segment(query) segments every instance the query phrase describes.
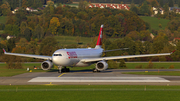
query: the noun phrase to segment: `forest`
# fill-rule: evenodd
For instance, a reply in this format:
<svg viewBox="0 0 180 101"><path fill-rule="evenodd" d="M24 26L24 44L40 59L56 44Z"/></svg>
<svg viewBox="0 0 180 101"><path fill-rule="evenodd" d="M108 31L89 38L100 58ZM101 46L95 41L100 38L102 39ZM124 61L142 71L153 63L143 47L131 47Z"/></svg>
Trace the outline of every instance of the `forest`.
<svg viewBox="0 0 180 101"><path fill-rule="evenodd" d="M166 16L172 16L169 23L165 29L157 30L152 30L149 24L141 19L134 11L120 10L107 8L103 9L97 8L79 8L67 6L60 4L57 5L57 7L54 6L54 2L49 1L48 6L41 10L37 12L30 12L24 9L26 4L22 3L22 5L15 14L10 13L12 8L8 2L4 2L1 6L1 12L2 16L6 16L6 23L0 23L0 30L4 30L1 34L0 47L1 61L4 61L8 59L15 60L19 60L19 57L8 57L3 56L2 48L4 48L9 52L46 55L51 55L56 50L62 48L79 48L94 47L96 43L99 30L101 24L104 24L103 41L103 47L105 50L123 48L129 48L129 50L117 52L110 52L102 55L104 56L125 55L145 54L158 53L163 53L170 52L176 49L176 52L170 56L162 57L139 58L131 59L126 59L126 61L150 61L148 60L157 61L180 61L180 43L178 40L174 40L174 38L180 38L180 19L177 14L171 13ZM80 45L76 43L69 45L59 45L58 41L54 38L57 36L72 36L77 37L77 41L79 36L84 37L92 37L92 42L85 45ZM23 58L21 61L42 61L40 60ZM7 35L17 36L9 40L6 40ZM153 33L155 37L154 38L150 37L150 33ZM169 44L171 40L172 44Z"/></svg>

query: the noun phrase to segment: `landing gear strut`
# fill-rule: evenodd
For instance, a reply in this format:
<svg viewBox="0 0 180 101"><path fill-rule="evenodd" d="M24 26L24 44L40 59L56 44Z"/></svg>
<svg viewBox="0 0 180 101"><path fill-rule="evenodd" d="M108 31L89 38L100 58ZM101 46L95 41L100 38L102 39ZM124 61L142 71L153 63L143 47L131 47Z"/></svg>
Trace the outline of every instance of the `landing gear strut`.
<svg viewBox="0 0 180 101"><path fill-rule="evenodd" d="M93 72L101 72L99 70L95 69L93 69Z"/></svg>
<svg viewBox="0 0 180 101"><path fill-rule="evenodd" d="M70 70L70 69L65 67L63 68L62 66L58 66L59 71L57 72L60 73L65 72L69 72Z"/></svg>

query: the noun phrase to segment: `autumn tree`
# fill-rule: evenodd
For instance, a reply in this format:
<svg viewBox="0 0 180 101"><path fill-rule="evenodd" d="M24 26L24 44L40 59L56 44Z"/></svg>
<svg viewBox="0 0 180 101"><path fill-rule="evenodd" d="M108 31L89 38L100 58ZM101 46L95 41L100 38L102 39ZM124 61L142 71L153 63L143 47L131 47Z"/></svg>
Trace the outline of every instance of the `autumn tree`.
<svg viewBox="0 0 180 101"><path fill-rule="evenodd" d="M129 9L137 14L139 14L139 8L133 3L132 5L131 3L131 8Z"/></svg>
<svg viewBox="0 0 180 101"><path fill-rule="evenodd" d="M50 29L53 35L56 35L57 34L57 30L60 25L59 19L57 17L53 17L50 21L49 29Z"/></svg>
<svg viewBox="0 0 180 101"><path fill-rule="evenodd" d="M151 14L150 9L150 8L147 3L146 0L140 8L140 14L145 15L150 15Z"/></svg>
<svg viewBox="0 0 180 101"><path fill-rule="evenodd" d="M27 11L21 8L19 8L17 12L15 14L15 24L19 26L22 24L20 23L27 20L26 13Z"/></svg>
<svg viewBox="0 0 180 101"><path fill-rule="evenodd" d="M40 51L39 49L40 54L45 55L51 56L55 50L56 50L60 47L58 47L58 43L54 37L48 36L50 37L46 37L46 38L42 40L40 47Z"/></svg>
<svg viewBox="0 0 180 101"><path fill-rule="evenodd" d="M18 47L19 46L18 48L14 50L14 52L25 53L26 49L26 47L28 44L28 42L26 38L21 38L19 41ZM19 50L18 51L18 49L19 49Z"/></svg>
<svg viewBox="0 0 180 101"><path fill-rule="evenodd" d="M9 4L10 3L6 2L0 6L1 10L2 10L2 14L5 16L7 16L10 12L11 14L11 9Z"/></svg>
<svg viewBox="0 0 180 101"><path fill-rule="evenodd" d="M50 0L48 2L47 0L48 9L50 12L50 14L54 14L54 10L55 10L54 6L54 2Z"/></svg>
<svg viewBox="0 0 180 101"><path fill-rule="evenodd" d="M24 31L24 36L29 42L31 40L32 32L27 26Z"/></svg>
<svg viewBox="0 0 180 101"><path fill-rule="evenodd" d="M127 68L126 64L123 58L122 60L121 58L119 66L121 68Z"/></svg>
<svg viewBox="0 0 180 101"><path fill-rule="evenodd" d="M78 7L80 9L85 9L86 5L87 6L85 2L88 2L86 1L80 0Z"/></svg>
<svg viewBox="0 0 180 101"><path fill-rule="evenodd" d="M165 0L159 0L159 3L162 8L164 6L164 2L163 1Z"/></svg>
<svg viewBox="0 0 180 101"><path fill-rule="evenodd" d="M11 52L12 50L15 46L15 39L13 37L11 40L10 38L7 42L7 46L8 50L7 51Z"/></svg>
<svg viewBox="0 0 180 101"><path fill-rule="evenodd" d="M167 38L165 37L167 37L165 33L162 32L158 33L158 37L157 35L156 37L153 41L153 49L154 53L161 53L161 52L165 46L167 46L169 44Z"/></svg>
<svg viewBox="0 0 180 101"><path fill-rule="evenodd" d="M20 26L20 30L21 36L25 36L25 33L24 33L27 27L28 27L27 23L23 21Z"/></svg>
<svg viewBox="0 0 180 101"><path fill-rule="evenodd" d="M31 54L36 54L37 50L38 50L38 46L37 41L32 41L32 39L26 47L26 53Z"/></svg>
<svg viewBox="0 0 180 101"><path fill-rule="evenodd" d="M26 0L22 0L22 6L21 7L25 9L26 7L27 9L27 1Z"/></svg>
<svg viewBox="0 0 180 101"><path fill-rule="evenodd" d="M33 37L35 38L42 39L44 36L44 29L38 24L35 28L33 32Z"/></svg>
<svg viewBox="0 0 180 101"><path fill-rule="evenodd" d="M174 7L174 0L169 0L169 7Z"/></svg>

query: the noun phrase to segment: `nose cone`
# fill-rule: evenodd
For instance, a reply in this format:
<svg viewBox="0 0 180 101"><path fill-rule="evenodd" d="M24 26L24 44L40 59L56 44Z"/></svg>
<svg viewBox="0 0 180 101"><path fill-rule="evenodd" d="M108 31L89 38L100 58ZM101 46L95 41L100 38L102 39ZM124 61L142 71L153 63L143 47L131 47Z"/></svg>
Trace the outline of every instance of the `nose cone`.
<svg viewBox="0 0 180 101"><path fill-rule="evenodd" d="M59 65L59 61L58 63L59 59L58 58L60 57L52 56L52 60L55 65Z"/></svg>

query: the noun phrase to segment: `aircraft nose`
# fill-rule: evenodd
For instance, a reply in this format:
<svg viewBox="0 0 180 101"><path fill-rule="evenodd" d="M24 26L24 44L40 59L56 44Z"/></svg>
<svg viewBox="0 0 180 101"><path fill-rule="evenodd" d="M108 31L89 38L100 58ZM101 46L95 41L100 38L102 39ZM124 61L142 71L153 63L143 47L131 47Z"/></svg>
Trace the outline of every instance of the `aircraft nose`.
<svg viewBox="0 0 180 101"><path fill-rule="evenodd" d="M58 57L53 56L52 60L54 64L58 65L58 59L59 61Z"/></svg>

